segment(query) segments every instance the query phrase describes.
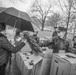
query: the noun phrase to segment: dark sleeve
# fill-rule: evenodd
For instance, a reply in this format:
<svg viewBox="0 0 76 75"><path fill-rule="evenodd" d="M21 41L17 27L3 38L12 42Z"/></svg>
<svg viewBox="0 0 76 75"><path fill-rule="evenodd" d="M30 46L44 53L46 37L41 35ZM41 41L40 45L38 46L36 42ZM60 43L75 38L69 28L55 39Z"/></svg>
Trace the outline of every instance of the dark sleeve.
<svg viewBox="0 0 76 75"><path fill-rule="evenodd" d="M74 53L73 50L73 49L70 43L68 42L70 41L66 41L66 52L69 52Z"/></svg>
<svg viewBox="0 0 76 75"><path fill-rule="evenodd" d="M69 46L69 50L71 53L75 53L76 55L76 48L72 48L74 47L71 45Z"/></svg>
<svg viewBox="0 0 76 75"><path fill-rule="evenodd" d="M42 46L47 47L51 45L52 45L52 41L48 40L44 40L42 44Z"/></svg>
<svg viewBox="0 0 76 75"><path fill-rule="evenodd" d="M15 47L8 41L8 39L3 37L2 40L2 48L4 48L4 49L13 53L15 53L19 51L23 46L24 48L25 43L24 42L20 43Z"/></svg>
<svg viewBox="0 0 76 75"><path fill-rule="evenodd" d="M53 45L55 38L54 36L53 38L50 39L52 40L45 40L43 43L44 47L48 47Z"/></svg>

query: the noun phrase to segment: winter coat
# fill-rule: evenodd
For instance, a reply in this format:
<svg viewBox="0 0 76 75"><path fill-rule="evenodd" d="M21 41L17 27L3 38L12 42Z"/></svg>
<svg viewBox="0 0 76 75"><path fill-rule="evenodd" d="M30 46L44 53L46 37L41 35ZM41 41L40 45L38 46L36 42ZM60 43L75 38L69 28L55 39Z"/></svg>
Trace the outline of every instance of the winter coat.
<svg viewBox="0 0 76 75"><path fill-rule="evenodd" d="M11 53L15 53L19 51L25 44L25 43L21 42L23 43L18 43L20 44L15 47L10 43L6 37L5 35L4 37L4 35L0 33L0 65L7 64L9 55Z"/></svg>
<svg viewBox="0 0 76 75"><path fill-rule="evenodd" d="M72 42L71 40L70 47L72 51L72 52L76 54L76 44L73 40Z"/></svg>
<svg viewBox="0 0 76 75"><path fill-rule="evenodd" d="M53 53L59 53L59 50L65 50L65 52L69 52L70 47L69 46L69 42L67 40L63 39L61 39L61 38L57 36L58 37L53 38L52 43Z"/></svg>
<svg viewBox="0 0 76 75"><path fill-rule="evenodd" d="M63 39L62 40L59 36L55 36L55 38L54 36L50 42L50 40L44 43L44 47L45 46L49 47L53 49L53 53L59 53L59 50L65 50L65 52L70 52L71 51L70 48L71 50L69 42L67 40Z"/></svg>
<svg viewBox="0 0 76 75"><path fill-rule="evenodd" d="M54 31L52 35L52 37L57 36L57 31Z"/></svg>

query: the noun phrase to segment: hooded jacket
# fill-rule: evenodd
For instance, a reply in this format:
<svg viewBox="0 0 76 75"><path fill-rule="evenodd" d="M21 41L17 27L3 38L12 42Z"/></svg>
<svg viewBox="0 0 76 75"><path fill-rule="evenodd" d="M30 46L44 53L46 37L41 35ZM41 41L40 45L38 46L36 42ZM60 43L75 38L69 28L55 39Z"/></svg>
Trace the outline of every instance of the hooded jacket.
<svg viewBox="0 0 76 75"><path fill-rule="evenodd" d="M20 44L15 47L9 42L6 36L4 36L1 32L0 34L0 65L7 64L9 55L9 53L15 53L19 51L25 44L25 43L21 42L23 43L18 43Z"/></svg>

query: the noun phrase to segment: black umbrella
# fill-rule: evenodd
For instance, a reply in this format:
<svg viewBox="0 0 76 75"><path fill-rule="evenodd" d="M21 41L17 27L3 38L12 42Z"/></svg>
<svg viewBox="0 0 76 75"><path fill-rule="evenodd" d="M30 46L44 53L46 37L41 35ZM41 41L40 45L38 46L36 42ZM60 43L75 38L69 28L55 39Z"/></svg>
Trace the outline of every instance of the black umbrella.
<svg viewBox="0 0 76 75"><path fill-rule="evenodd" d="M34 31L33 27L31 23L31 19L27 13L20 11L12 7L10 8L9 8L3 12L1 13L0 14L0 21L4 22L8 25L12 26L19 29L23 31L25 30L29 31L33 31L34 33Z"/></svg>
<svg viewBox="0 0 76 75"><path fill-rule="evenodd" d="M1 13L7 9L8 8L2 7L0 7L0 13Z"/></svg>

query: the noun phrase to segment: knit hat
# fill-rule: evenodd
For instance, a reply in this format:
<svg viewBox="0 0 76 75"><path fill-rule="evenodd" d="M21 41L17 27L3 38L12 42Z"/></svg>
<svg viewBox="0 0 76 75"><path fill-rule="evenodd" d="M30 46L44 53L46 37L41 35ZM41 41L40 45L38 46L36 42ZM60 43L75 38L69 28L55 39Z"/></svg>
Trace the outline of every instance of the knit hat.
<svg viewBox="0 0 76 75"><path fill-rule="evenodd" d="M58 27L58 31L61 32L66 32L68 30L66 28L62 27Z"/></svg>

